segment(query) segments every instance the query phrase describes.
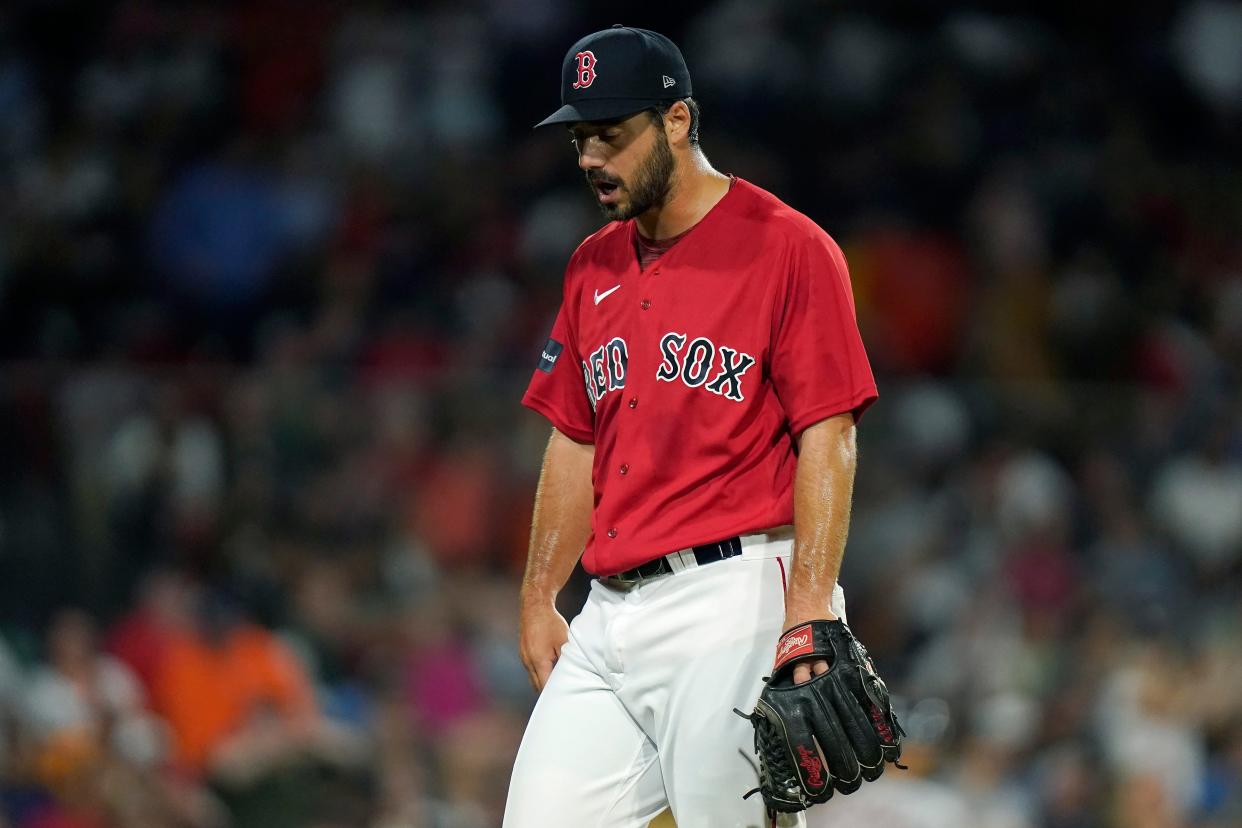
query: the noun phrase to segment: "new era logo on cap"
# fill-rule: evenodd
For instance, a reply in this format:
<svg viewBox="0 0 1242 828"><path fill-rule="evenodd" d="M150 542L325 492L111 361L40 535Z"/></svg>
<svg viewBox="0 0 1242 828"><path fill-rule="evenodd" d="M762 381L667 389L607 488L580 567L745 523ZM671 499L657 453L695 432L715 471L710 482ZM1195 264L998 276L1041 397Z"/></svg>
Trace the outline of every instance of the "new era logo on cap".
<svg viewBox="0 0 1242 828"><path fill-rule="evenodd" d="M674 85L676 81L672 78L667 75L663 75L663 87L666 89Z"/></svg>

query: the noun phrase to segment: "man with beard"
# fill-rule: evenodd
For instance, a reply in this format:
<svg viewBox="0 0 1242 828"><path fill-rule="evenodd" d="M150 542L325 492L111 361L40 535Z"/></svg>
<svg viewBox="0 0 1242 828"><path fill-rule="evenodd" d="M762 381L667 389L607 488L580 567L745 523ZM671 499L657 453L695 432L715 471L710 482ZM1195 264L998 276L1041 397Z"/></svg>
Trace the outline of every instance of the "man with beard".
<svg viewBox="0 0 1242 828"><path fill-rule="evenodd" d="M803 813L771 820L759 796L743 801L741 794L756 785L751 726L731 711L753 707L783 631L816 620L844 617L844 599L837 578L846 539L856 457L854 424L878 395L856 322L846 263L836 243L812 221L753 184L714 170L698 144L698 109L681 51L662 34L618 25L578 41L564 58L561 108L539 125L565 125L594 198L610 223L584 241L568 262L561 308L523 401L554 425L541 472L521 601L520 649L533 684L541 693L515 762L504 821L506 828L638 828L669 807L681 828L807 824ZM554 602L578 560L594 578L586 605L569 627ZM826 659L798 662L792 680L799 684L829 670Z"/></svg>

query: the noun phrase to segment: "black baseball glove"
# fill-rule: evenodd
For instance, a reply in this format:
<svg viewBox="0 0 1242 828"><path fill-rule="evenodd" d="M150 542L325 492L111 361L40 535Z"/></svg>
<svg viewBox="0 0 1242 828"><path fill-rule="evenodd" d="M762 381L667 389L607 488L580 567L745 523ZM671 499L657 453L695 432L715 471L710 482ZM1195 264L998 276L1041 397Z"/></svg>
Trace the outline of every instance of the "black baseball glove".
<svg viewBox="0 0 1242 828"><path fill-rule="evenodd" d="M882 774L886 761L899 766L903 731L892 710L886 685L876 672L868 653L844 622L816 620L795 627L781 635L774 667L752 714L737 713L750 721L755 731L755 747L760 767L760 785L744 797L760 792L769 812L798 812L830 799L835 790L847 795ZM820 658L830 661L830 670L801 684L792 683L795 663Z"/></svg>

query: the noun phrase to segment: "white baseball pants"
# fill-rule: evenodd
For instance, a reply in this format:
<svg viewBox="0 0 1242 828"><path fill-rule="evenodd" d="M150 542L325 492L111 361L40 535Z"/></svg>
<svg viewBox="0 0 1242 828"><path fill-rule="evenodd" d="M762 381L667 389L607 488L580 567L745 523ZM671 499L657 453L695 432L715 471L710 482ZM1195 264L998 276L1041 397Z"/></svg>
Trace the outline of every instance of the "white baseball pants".
<svg viewBox="0 0 1242 828"><path fill-rule="evenodd" d="M742 794L758 785L751 725L731 710L751 711L771 667L784 618L785 575L792 543L787 532L774 539L766 534L743 537L743 555L697 567L690 557L679 570L623 592L594 581L584 609L571 623L569 638L531 715L512 773L503 828L643 828L668 806L680 828L761 828L815 825L815 810L770 821L758 794L743 802ZM831 600L834 613L845 618L844 597L839 585Z"/></svg>

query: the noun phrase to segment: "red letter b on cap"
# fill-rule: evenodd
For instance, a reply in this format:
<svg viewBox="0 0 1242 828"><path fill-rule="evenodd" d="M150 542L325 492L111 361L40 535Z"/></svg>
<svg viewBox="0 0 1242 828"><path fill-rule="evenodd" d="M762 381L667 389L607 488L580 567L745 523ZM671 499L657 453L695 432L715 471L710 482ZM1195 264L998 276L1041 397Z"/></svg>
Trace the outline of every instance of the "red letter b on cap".
<svg viewBox="0 0 1242 828"><path fill-rule="evenodd" d="M592 51L584 51L576 54L577 64L577 72L578 80L572 84L574 89L586 88L591 86L596 77L595 67L597 62Z"/></svg>

